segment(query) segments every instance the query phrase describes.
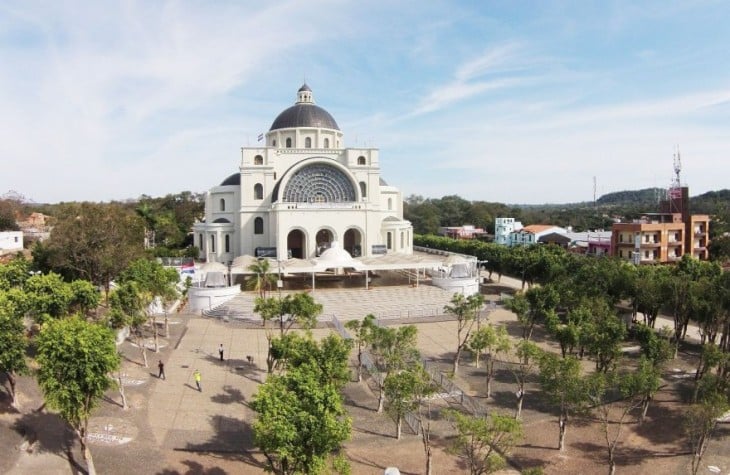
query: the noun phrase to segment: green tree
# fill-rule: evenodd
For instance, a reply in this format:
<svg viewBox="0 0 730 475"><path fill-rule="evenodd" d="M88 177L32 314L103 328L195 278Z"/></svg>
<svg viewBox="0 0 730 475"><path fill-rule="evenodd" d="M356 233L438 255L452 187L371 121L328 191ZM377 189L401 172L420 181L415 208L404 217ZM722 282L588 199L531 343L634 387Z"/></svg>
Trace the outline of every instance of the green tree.
<svg viewBox="0 0 730 475"><path fill-rule="evenodd" d="M641 375L637 376L630 373L620 373L612 371L607 373L597 372L590 375L586 380L586 389L590 403L595 407L596 414L600 422L608 453L609 475L614 475L616 468L615 452L622 435L624 426L630 413L644 403L649 383L653 384L652 380Z"/></svg>
<svg viewBox="0 0 730 475"><path fill-rule="evenodd" d="M53 270L68 279L84 279L104 288L108 297L110 283L134 260L143 255L144 227L142 221L129 210L119 204L72 203L63 205L59 212L49 240L36 246L33 251L33 256L46 256L41 260L48 268L40 269L46 271Z"/></svg>
<svg viewBox="0 0 730 475"><path fill-rule="evenodd" d="M261 449L267 460L267 470L280 475L302 473L315 474L324 472L327 461L350 436L351 422L347 416L337 385L328 382L315 364L302 364L291 368L284 375L271 375L254 396L251 406L257 414L253 427L256 445ZM340 363L346 366L346 355Z"/></svg>
<svg viewBox="0 0 730 475"><path fill-rule="evenodd" d="M26 373L28 369L25 357L27 345L27 339L25 335L25 327L23 323L22 313L17 310L13 301L8 298L5 291L0 290L0 371L4 372L9 385L9 394L12 406L18 408L16 393L16 375Z"/></svg>
<svg viewBox="0 0 730 475"><path fill-rule="evenodd" d="M42 329L37 340L38 381L48 406L58 411L61 417L73 428L81 443L82 455L87 464L89 474L96 474L93 461L87 444L88 422L91 413L105 393L113 384L108 374L118 368L120 361L116 348L114 336L111 330L102 326L86 322L77 317L66 319L49 321Z"/></svg>
<svg viewBox="0 0 730 475"><path fill-rule="evenodd" d="M147 345L145 338L143 326L148 319L145 310L145 301L142 297L143 294L136 282L132 281L128 281L120 284L112 293L109 299L111 308L109 317L113 328L121 328L129 326L136 343L141 352L144 368L149 367L147 355L146 351Z"/></svg>
<svg viewBox="0 0 730 475"><path fill-rule="evenodd" d="M691 471L693 475L697 474L702 460L713 433L717 425L718 419L730 406L727 395L717 392L713 392L704 399L700 403L691 405L685 413L684 428L689 440L692 452Z"/></svg>
<svg viewBox="0 0 730 475"><path fill-rule="evenodd" d="M540 379L542 389L559 408L559 417L558 421L559 433L558 450L563 451L565 447L565 438L569 416L576 413L581 413L586 410L588 397L581 373L580 362L575 357L560 358L553 354L545 352L539 359Z"/></svg>
<svg viewBox="0 0 730 475"><path fill-rule="evenodd" d="M488 354L486 362L486 398L491 397L491 385L494 378L495 368L495 362L500 354L507 354L511 347L511 341L504 326L496 327L490 324L479 328L472 336L469 343L469 347L477 354L476 363L478 368L479 355L482 351Z"/></svg>
<svg viewBox="0 0 730 475"><path fill-rule="evenodd" d="M411 324L397 328L390 328L374 326L368 336L372 357L378 373L373 376L379 388L378 406L377 413L382 412L384 407L385 391L385 381L390 374L410 367L419 360L420 356L416 346L417 328Z"/></svg>
<svg viewBox="0 0 730 475"><path fill-rule="evenodd" d="M31 267L31 263L21 255L18 255L5 264L0 264L0 290L9 290L16 287L23 287L25 283L30 276Z"/></svg>
<svg viewBox="0 0 730 475"><path fill-rule="evenodd" d="M363 351L366 347L369 340L369 333L374 326L375 317L371 314L367 314L362 321L356 320L350 320L345 323L345 328L353 332L355 344L357 349L357 357L358 361L357 370L357 381L362 382L362 368L363 364L362 359Z"/></svg>
<svg viewBox="0 0 730 475"><path fill-rule="evenodd" d="M523 436L522 422L509 416L493 412L488 416L483 417L466 415L453 410L448 410L445 414L451 421L457 432L456 438L449 450L466 458L470 475L484 475L496 472L506 466L506 462L502 454L508 454L511 449Z"/></svg>
<svg viewBox="0 0 730 475"><path fill-rule="evenodd" d="M179 281L179 276L176 270L172 268L166 268L159 263L149 259L142 258L134 261L119 275L118 282L122 284L130 282L135 282L142 305L152 326L155 352L159 352L159 333L157 324L158 306L162 307L164 318L165 334L169 335L167 308L169 303L179 295L176 286Z"/></svg>
<svg viewBox="0 0 730 475"><path fill-rule="evenodd" d="M49 273L47 274L39 274L31 276L24 284L23 289L28 298L28 313L37 323L42 324L51 319L57 319L67 316L74 297L71 287L63 280L61 276L55 273Z"/></svg>
<svg viewBox="0 0 730 475"><path fill-rule="evenodd" d="M444 312L455 317L457 322L457 347L453 362L453 373L456 375L458 371L461 354L468 343L470 334L477 317L479 311L483 305L484 299L481 294L473 294L467 297L460 293L455 293L452 298L449 305L444 306Z"/></svg>
<svg viewBox="0 0 730 475"><path fill-rule="evenodd" d="M402 422L407 413L411 413L417 410L421 402L421 398L431 393L432 389L431 379L429 375L420 364L416 364L411 367L400 371L391 373L385 378L384 385L384 391L387 399L386 410L394 419L396 423L396 437L399 441L401 437Z"/></svg>
<svg viewBox="0 0 730 475"><path fill-rule="evenodd" d="M284 297L282 305L283 313L289 315L289 319L286 326L287 331L293 324L297 324L305 329L310 329L316 326L318 316L321 315L323 308L322 304L317 303L309 293L303 292L291 294ZM281 333L285 333L283 318L280 322Z"/></svg>
<svg viewBox="0 0 730 475"><path fill-rule="evenodd" d="M512 359L510 369L513 374L517 386L515 418L520 419L523 404L526 393L526 386L528 378L533 374L541 356L542 352L536 344L528 340L521 340L513 347Z"/></svg>

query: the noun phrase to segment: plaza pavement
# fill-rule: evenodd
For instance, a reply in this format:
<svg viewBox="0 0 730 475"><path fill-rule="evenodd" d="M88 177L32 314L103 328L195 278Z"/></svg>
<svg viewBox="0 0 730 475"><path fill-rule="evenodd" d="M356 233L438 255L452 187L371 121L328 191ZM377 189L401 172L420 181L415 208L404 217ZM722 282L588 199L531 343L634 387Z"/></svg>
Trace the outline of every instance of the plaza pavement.
<svg viewBox="0 0 730 475"><path fill-rule="evenodd" d="M266 332L258 325L232 320L191 316L184 332L167 354L165 381L153 378L149 387L148 412L149 425L157 443L164 450L239 452L242 446L251 446L250 424L253 419L253 412L248 405L259 384L265 380L267 347ZM334 313L341 319L360 319L370 312L381 318L404 318L443 313L443 306L452 298L450 293L428 285L416 287L404 286L378 288L371 290L358 289L316 290L312 296L324 306L322 321L328 321ZM453 322L444 322L419 332L419 338L429 351L424 357L430 357L446 350L454 334ZM250 312L253 305L254 293L246 291L227 304L241 312ZM312 331L316 339L322 337L334 330L325 324ZM197 368L202 374L202 392L196 390L193 373ZM224 345L224 362L219 361L218 344ZM155 368L155 361L151 360L150 367Z"/></svg>

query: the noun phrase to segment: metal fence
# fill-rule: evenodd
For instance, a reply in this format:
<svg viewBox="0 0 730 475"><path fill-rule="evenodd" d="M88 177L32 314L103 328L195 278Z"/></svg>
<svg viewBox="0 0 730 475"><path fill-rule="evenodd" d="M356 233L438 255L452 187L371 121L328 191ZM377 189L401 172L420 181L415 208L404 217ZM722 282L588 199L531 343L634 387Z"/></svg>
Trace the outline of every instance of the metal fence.
<svg viewBox="0 0 730 475"><path fill-rule="evenodd" d="M448 377L442 373L440 369L426 359L423 363L424 368L431 377L432 380L442 388L451 396L455 397L462 406L473 415L478 416L483 416L487 414L487 409L476 399L468 395Z"/></svg>

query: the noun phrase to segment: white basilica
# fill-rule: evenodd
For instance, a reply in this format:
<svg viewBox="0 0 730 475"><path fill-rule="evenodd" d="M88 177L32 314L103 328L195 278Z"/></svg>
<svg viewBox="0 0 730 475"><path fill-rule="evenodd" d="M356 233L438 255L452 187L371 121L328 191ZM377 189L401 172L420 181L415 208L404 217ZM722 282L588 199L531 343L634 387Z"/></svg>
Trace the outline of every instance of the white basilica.
<svg viewBox="0 0 730 475"><path fill-rule="evenodd" d="M264 147L243 147L239 170L207 193L204 221L193 226L195 244L200 250L200 257L210 262L230 263L238 256L247 255L273 257L283 260L289 258L311 259L317 257L336 242L353 257L370 257L382 254L412 254L412 227L410 222L403 219L402 195L397 188L387 185L380 175L378 148L344 148L344 135L331 115L314 103L311 89L305 84L298 90L296 103L279 114L266 134Z"/></svg>

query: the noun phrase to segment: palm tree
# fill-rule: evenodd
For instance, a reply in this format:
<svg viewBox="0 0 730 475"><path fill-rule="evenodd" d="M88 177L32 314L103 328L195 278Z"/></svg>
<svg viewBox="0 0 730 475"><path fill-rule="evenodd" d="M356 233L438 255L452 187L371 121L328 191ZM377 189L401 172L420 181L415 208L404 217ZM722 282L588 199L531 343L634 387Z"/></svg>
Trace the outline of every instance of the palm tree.
<svg viewBox="0 0 730 475"><path fill-rule="evenodd" d="M247 269L254 274L253 278L249 280L247 286L251 290L256 290L261 298L266 298L266 292L270 289L272 285L276 284L278 278L277 275L271 273L271 269L270 260L262 258L256 262L251 264Z"/></svg>

